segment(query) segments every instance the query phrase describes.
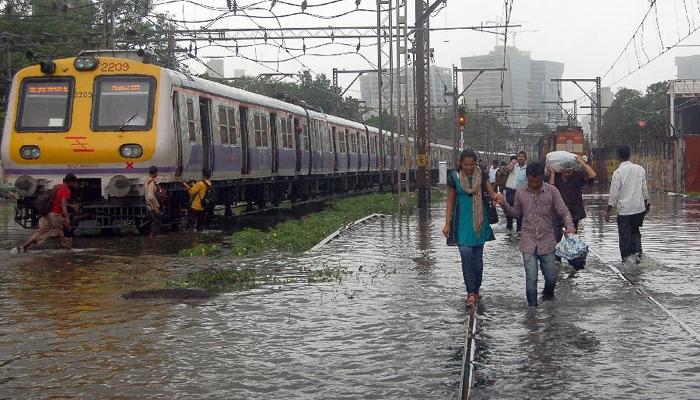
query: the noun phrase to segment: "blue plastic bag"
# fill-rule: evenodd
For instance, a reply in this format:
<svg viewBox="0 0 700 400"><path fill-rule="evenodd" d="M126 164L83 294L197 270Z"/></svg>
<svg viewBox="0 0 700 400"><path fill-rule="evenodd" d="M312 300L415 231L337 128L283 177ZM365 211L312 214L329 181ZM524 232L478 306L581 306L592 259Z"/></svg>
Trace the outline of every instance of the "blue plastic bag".
<svg viewBox="0 0 700 400"><path fill-rule="evenodd" d="M568 236L564 236L560 242L556 245L555 252L557 256L567 260L573 260L579 258L586 257L589 251L588 246L577 234L573 234Z"/></svg>

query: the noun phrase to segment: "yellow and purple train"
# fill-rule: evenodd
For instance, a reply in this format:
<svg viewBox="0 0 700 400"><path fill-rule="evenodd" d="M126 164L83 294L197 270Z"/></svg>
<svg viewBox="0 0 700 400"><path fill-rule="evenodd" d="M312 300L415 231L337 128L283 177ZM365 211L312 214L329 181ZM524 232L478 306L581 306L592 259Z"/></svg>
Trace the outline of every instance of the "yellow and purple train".
<svg viewBox="0 0 700 400"><path fill-rule="evenodd" d="M149 223L143 197L144 182L151 164L159 168L161 182L167 186L170 199L169 217L174 221L187 200L179 184L182 180L200 179L204 170L211 171L217 190L217 204L225 206L227 211L237 204L254 204L258 207L323 194L366 188L395 179L386 173L392 164L390 134L364 124L329 115L301 104L293 104L192 76L145 62L142 53L130 52L105 53L85 52L77 57L45 62L22 69L13 78L2 140L0 158L6 179L14 183L18 195L16 221L27 229L36 225L38 218L32 207L33 200L40 192L53 188L68 171L77 174L80 183L75 195L87 217L81 219L79 227L112 228L131 226L143 228ZM413 139L396 141L394 165L409 164L411 172L415 167ZM441 145L430 145L429 168L436 170L439 160L450 162L451 148Z"/></svg>

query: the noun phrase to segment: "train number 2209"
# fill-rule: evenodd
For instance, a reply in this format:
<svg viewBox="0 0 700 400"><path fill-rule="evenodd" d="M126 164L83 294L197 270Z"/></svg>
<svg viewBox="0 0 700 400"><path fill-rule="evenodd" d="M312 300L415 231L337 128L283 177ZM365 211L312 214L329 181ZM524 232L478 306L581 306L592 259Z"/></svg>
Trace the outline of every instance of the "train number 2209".
<svg viewBox="0 0 700 400"><path fill-rule="evenodd" d="M119 72L128 71L129 69L129 65L128 63L112 62L108 62L110 63L105 63L101 65L101 72Z"/></svg>

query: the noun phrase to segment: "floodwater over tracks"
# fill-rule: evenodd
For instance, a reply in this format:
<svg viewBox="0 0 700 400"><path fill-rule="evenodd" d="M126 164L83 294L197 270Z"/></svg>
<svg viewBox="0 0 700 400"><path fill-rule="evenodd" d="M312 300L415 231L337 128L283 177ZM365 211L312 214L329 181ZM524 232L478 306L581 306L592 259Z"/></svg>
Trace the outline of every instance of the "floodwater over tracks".
<svg viewBox="0 0 700 400"><path fill-rule="evenodd" d="M422 226L414 217L376 219L332 241L318 251L295 256L271 255L239 260L227 256L184 258L174 256L178 250L201 240L217 241L222 238L171 233L152 248L147 239L134 236L77 240L80 251L42 250L0 260L0 397L17 398L75 397L82 398L113 397L262 398L346 399L367 398L454 399L459 385L466 320L458 251L446 246L440 232L444 221L444 210L434 209L432 222ZM570 276L568 266L560 267L556 298L531 311L526 308L522 262L515 242L506 241L502 225L497 225L497 240L486 244L483 295L479 311L474 398L697 398L700 393L700 346L673 321L592 256L585 270ZM698 252L699 202L658 196L643 231L647 260L626 273L697 330L700 270ZM203 300L125 300L121 295L132 290L154 287L175 275L195 270L230 265L256 269L259 275L281 277L279 282ZM600 222L603 198L587 197L589 217L582 232L587 241L609 261L617 260L615 225ZM336 266L352 273L331 282L309 283L303 279L310 271ZM7 250L27 233L13 226L0 206L2 245Z"/></svg>

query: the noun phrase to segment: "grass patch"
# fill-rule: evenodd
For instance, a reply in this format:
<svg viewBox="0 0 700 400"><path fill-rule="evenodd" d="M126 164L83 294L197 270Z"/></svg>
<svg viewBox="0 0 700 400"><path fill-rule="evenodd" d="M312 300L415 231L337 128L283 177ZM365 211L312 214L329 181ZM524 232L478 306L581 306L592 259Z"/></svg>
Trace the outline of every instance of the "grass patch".
<svg viewBox="0 0 700 400"><path fill-rule="evenodd" d="M191 272L185 275L166 282L166 288L177 288L181 289L196 288L203 289L214 293L244 290L255 288L258 284L255 271L251 270L238 270L234 268L223 268L225 269L208 270Z"/></svg>
<svg viewBox="0 0 700 400"><path fill-rule="evenodd" d="M373 213L392 214L398 210L396 194L391 193L377 194L372 194L340 199L327 209L307 215L297 220L290 220L282 222L267 233L256 229L246 229L232 234L232 253L237 256L245 256L259 253L265 250L272 250L294 252L302 252L308 250L325 237L351 222ZM412 213L415 209L415 198L407 202L408 211Z"/></svg>
<svg viewBox="0 0 700 400"><path fill-rule="evenodd" d="M341 199L325 210L309 214L299 219L284 221L267 232L256 229L248 228L232 234L232 254L238 256L245 256L258 254L266 250L282 251L296 253L302 252L311 248L317 243L340 228L358 219L374 213L393 214L398 211L397 195L393 193L375 193L371 194ZM403 212L414 213L417 207L416 193L412 193L405 197ZM432 201L433 205L441 203L446 198L445 190L433 190L432 195Z"/></svg>
<svg viewBox="0 0 700 400"><path fill-rule="evenodd" d="M307 281L309 283L338 282L339 284L345 276L353 274L349 270L348 272L347 268L338 266L339 267L325 267L321 269L315 270L308 276Z"/></svg>
<svg viewBox="0 0 700 400"><path fill-rule="evenodd" d="M217 244L201 244L203 245L198 245L192 248L184 249L180 250L177 255L181 257L185 257L206 256L213 255L221 253L221 247Z"/></svg>

